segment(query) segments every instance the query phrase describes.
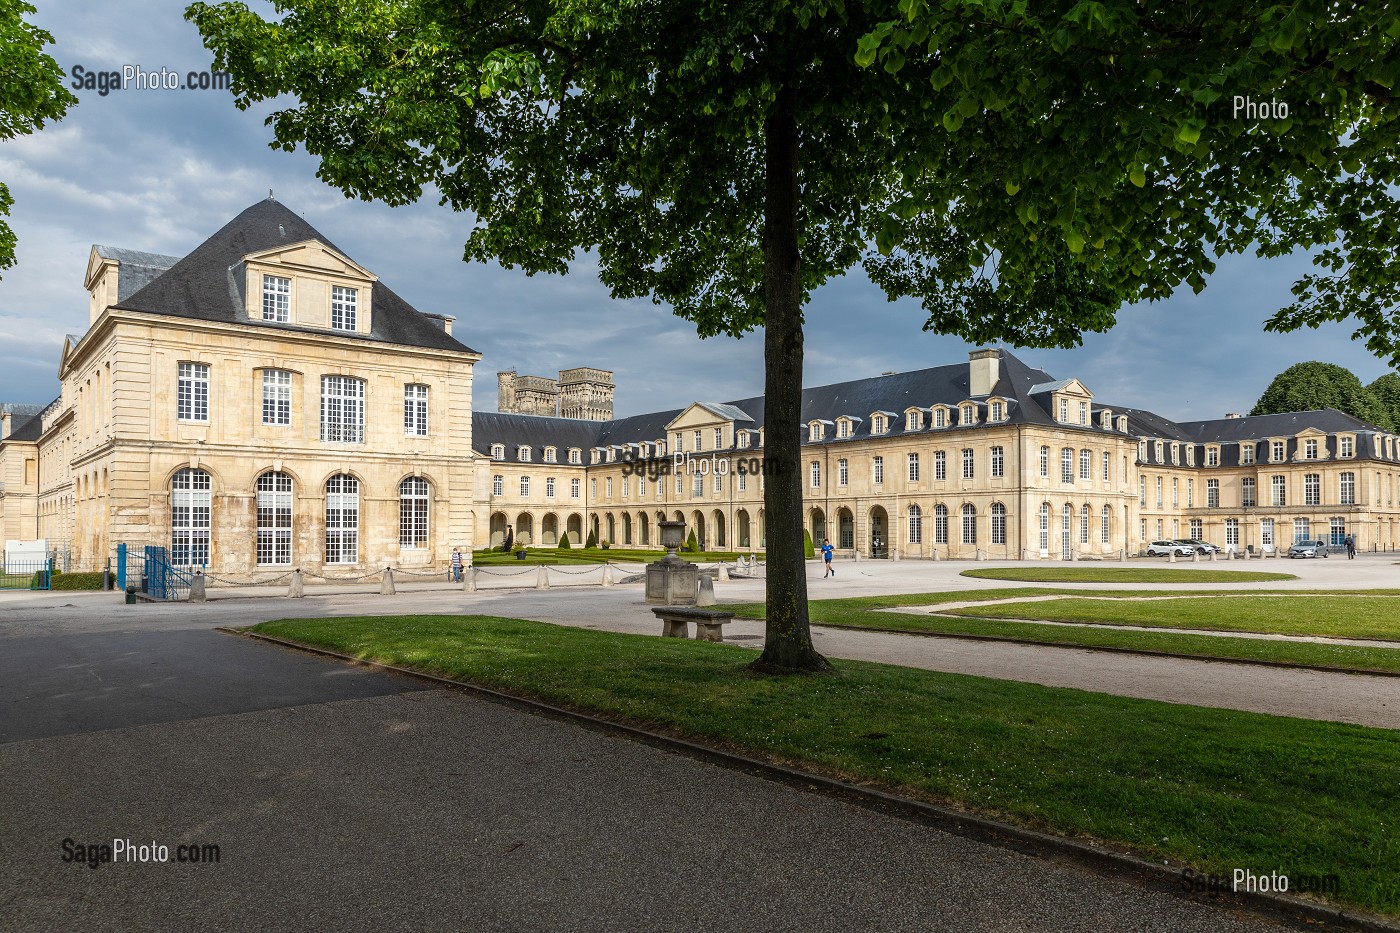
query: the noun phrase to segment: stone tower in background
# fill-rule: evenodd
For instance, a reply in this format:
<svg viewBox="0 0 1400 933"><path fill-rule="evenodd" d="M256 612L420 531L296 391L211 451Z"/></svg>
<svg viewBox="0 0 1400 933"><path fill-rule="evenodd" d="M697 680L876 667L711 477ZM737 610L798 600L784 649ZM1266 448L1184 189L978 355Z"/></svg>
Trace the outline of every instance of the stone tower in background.
<svg viewBox="0 0 1400 933"><path fill-rule="evenodd" d="M613 372L589 367L560 370L559 379L560 413L561 417L585 420L604 421L613 419L614 391Z"/></svg>
<svg viewBox="0 0 1400 933"><path fill-rule="evenodd" d="M560 371L558 380L539 376L519 376L515 370L498 371L498 412L555 416L585 420L605 421L613 418L614 385L613 372L589 367L581 367Z"/></svg>

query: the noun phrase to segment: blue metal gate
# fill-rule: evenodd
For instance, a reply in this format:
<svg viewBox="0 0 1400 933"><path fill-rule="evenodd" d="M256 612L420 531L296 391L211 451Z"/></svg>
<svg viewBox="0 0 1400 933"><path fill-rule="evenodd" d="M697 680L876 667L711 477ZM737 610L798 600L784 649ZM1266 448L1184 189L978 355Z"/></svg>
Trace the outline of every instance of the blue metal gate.
<svg viewBox="0 0 1400 933"><path fill-rule="evenodd" d="M53 560L50 558L6 560L0 565L0 590L49 590L51 586Z"/></svg>
<svg viewBox="0 0 1400 933"><path fill-rule="evenodd" d="M147 545L144 549L142 584L142 592L153 600L183 600L188 599L191 580L191 573L174 567L169 563L168 550L164 547Z"/></svg>

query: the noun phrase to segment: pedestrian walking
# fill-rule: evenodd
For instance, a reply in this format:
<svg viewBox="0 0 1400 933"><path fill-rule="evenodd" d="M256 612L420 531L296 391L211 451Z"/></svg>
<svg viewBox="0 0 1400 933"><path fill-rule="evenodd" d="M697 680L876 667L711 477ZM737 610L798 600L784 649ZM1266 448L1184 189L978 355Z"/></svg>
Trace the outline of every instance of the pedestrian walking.
<svg viewBox="0 0 1400 933"><path fill-rule="evenodd" d="M824 539L821 548L822 555L825 567L824 578L834 576L835 572L832 564L834 548L828 539Z"/></svg>
<svg viewBox="0 0 1400 933"><path fill-rule="evenodd" d="M1354 535L1347 535L1345 539L1345 543L1348 559L1354 559L1356 552L1356 543Z"/></svg>
<svg viewBox="0 0 1400 933"><path fill-rule="evenodd" d="M459 548L454 547L450 560L450 564L453 582L462 582L463 562L463 557Z"/></svg>

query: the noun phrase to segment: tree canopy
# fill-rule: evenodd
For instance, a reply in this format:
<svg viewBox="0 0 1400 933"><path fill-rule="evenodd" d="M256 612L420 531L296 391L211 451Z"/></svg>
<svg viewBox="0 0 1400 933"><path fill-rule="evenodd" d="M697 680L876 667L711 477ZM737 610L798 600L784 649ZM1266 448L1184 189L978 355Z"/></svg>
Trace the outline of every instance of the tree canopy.
<svg viewBox="0 0 1400 933"><path fill-rule="evenodd" d="M25 17L36 12L33 6L22 0L0 0L0 139L11 139L43 129L46 121L58 121L77 100L63 85L64 72L44 49L54 41L52 35L26 21ZM0 269L14 265L17 238L5 219L14 203L7 186L0 182Z"/></svg>
<svg viewBox="0 0 1400 933"><path fill-rule="evenodd" d="M1255 415L1334 408L1387 430L1394 430L1395 424L1388 410L1354 373L1335 364L1312 361L1295 364L1276 376L1250 412Z"/></svg>
<svg viewBox="0 0 1400 933"><path fill-rule="evenodd" d="M237 106L288 96L269 120L277 149L305 148L320 160L319 176L352 196L401 204L427 195L477 218L464 257L534 272L565 273L580 249L597 251L601 279L616 298L649 297L694 322L701 336L765 328L765 425L768 635L761 664L777 669L822 669L807 626L801 476L802 309L814 289L858 264L889 297L914 296L928 312L925 328L969 339L1041 346L1077 346L1084 331L1109 329L1122 302L1163 297L1183 282L1201 288L1218 252L1255 242L1277 253L1338 238L1342 255L1359 254L1400 231L1351 221L1357 198L1380 202L1393 175L1391 106L1394 18L1334 5L1300 24L1267 4L1235 0L1208 7L1106 0L997 0L758 0L746 4L631 0L294 0L278 0L279 19L265 21L239 2L195 3L188 10L220 67L234 75ZM1284 78L1322 96L1288 125L1225 121L1219 87L1261 96L1278 92ZM1390 292L1363 282L1346 296L1347 313L1372 312ZM1387 348L1388 324L1372 329Z"/></svg>
<svg viewBox="0 0 1400 933"><path fill-rule="evenodd" d="M1375 380L1366 387L1368 391L1380 406L1382 410L1389 418L1389 429L1394 430L1400 427L1400 376L1395 373L1386 373ZM1375 422L1380 426L1386 426L1379 422Z"/></svg>

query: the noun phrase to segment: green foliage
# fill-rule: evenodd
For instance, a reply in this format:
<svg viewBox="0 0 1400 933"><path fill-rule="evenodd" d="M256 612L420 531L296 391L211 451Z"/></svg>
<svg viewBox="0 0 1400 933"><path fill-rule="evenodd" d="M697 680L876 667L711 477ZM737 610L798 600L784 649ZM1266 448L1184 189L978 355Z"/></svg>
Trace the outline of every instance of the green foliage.
<svg viewBox="0 0 1400 933"><path fill-rule="evenodd" d="M53 590L102 590L103 572L85 572L63 573L55 571L52 576L49 587Z"/></svg>
<svg viewBox="0 0 1400 933"><path fill-rule="evenodd" d="M1276 376L1250 412L1255 415L1317 410L1331 407L1387 430L1393 430L1395 424L1385 406L1360 381L1353 373L1338 365L1313 361L1295 364Z"/></svg>
<svg viewBox="0 0 1400 933"><path fill-rule="evenodd" d="M573 548L568 534L564 533L559 536L559 541L557 547L560 550L569 550Z"/></svg>
<svg viewBox="0 0 1400 933"><path fill-rule="evenodd" d="M1389 418L1390 425L1394 428L1400 428L1400 376L1395 373L1386 373L1375 380L1367 386L1369 392Z"/></svg>
<svg viewBox="0 0 1400 933"><path fill-rule="evenodd" d="M55 60L43 50L54 41L52 35L25 21L25 16L36 12L35 7L22 0L0 0L0 140L12 139L41 130L47 121L59 121L77 100L63 84L64 73ZM17 239L13 231L3 219L8 216L13 200L6 185L0 182L0 269L14 265Z"/></svg>
<svg viewBox="0 0 1400 933"><path fill-rule="evenodd" d="M803 535L803 553L805 558L812 559L815 555L815 551L812 539L809 530L804 528Z"/></svg>
<svg viewBox="0 0 1400 933"><path fill-rule="evenodd" d="M689 532L686 542L682 550L692 553L698 553L699 547L697 537L693 527Z"/></svg>
<svg viewBox="0 0 1400 933"><path fill-rule="evenodd" d="M585 542L585 549L593 549L597 547L597 538L594 532L590 531Z"/></svg>

